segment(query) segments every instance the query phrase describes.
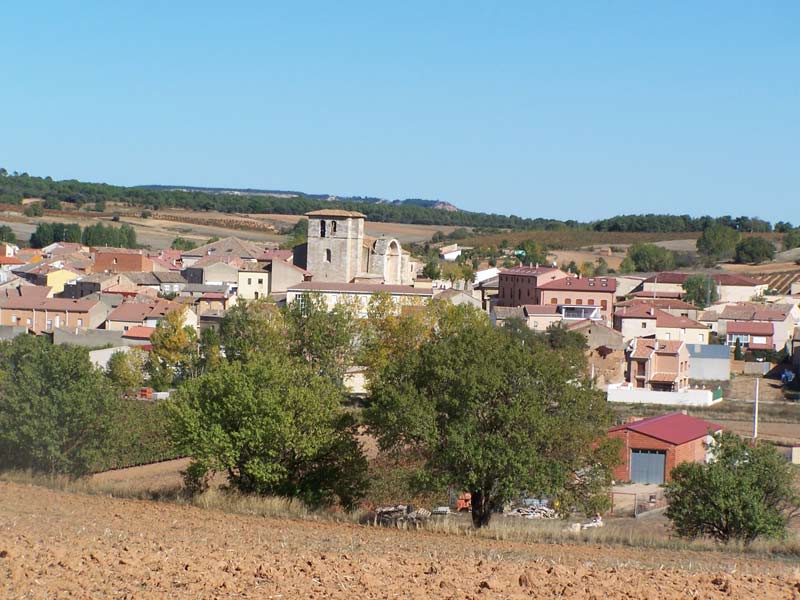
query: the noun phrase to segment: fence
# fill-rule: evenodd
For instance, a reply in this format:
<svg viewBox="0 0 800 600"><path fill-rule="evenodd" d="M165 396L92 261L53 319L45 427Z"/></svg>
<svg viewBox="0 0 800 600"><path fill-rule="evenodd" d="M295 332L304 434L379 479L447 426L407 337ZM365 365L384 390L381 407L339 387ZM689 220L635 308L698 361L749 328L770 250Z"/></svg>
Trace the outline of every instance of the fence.
<svg viewBox="0 0 800 600"><path fill-rule="evenodd" d="M660 509L667 506L667 502L662 489L642 493L613 491L611 493L611 506L610 515L619 517L623 516L638 517L653 510Z"/></svg>

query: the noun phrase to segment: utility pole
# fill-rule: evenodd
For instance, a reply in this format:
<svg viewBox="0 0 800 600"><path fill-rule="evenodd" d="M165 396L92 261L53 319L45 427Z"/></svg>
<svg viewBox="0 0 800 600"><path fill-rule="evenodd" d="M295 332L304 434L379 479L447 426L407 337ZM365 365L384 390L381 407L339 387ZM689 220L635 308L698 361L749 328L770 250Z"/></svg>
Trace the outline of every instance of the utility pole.
<svg viewBox="0 0 800 600"><path fill-rule="evenodd" d="M755 398L754 402L753 425L753 434L752 438L754 443L756 442L758 434L758 411L759 389L759 379L758 376L755 380Z"/></svg>

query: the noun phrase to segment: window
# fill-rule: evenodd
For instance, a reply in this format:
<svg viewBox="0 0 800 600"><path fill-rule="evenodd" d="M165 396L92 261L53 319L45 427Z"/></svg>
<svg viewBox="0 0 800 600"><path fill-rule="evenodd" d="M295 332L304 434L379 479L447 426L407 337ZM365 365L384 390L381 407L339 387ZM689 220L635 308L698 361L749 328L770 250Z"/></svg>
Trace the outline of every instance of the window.
<svg viewBox="0 0 800 600"><path fill-rule="evenodd" d="M326 249L325 252L325 262L330 263L332 260L332 252L330 249Z"/></svg>
<svg viewBox="0 0 800 600"><path fill-rule="evenodd" d="M604 311L607 307L607 300L601 300L601 307Z"/></svg>
<svg viewBox="0 0 800 600"><path fill-rule="evenodd" d="M123 330L126 331L130 330L129 329L129 326L128 325L124 325L124 326Z"/></svg>
<svg viewBox="0 0 800 600"><path fill-rule="evenodd" d="M566 304L571 304L572 302L571 298L566 298L564 302Z"/></svg>
<svg viewBox="0 0 800 600"><path fill-rule="evenodd" d="M588 301L588 305L594 306L595 302L594 299L589 299Z"/></svg>
<svg viewBox="0 0 800 600"><path fill-rule="evenodd" d="M583 300L579 298L580 299L576 299L576 303L577 305L581 305L583 304Z"/></svg>
<svg viewBox="0 0 800 600"><path fill-rule="evenodd" d="M252 285L252 278L248 278L247 281L247 283L248 285Z"/></svg>
<svg viewBox="0 0 800 600"><path fill-rule="evenodd" d="M551 305L557 305L557 298L553 297L551 300Z"/></svg>
<svg viewBox="0 0 800 600"><path fill-rule="evenodd" d="M324 220L320 220L320 237L325 239L326 235L326 223Z"/></svg>
<svg viewBox="0 0 800 600"><path fill-rule="evenodd" d="M259 278L258 281L258 283L259 285L263 285L263 278Z"/></svg>
<svg viewBox="0 0 800 600"><path fill-rule="evenodd" d="M47 330L51 330L52 329L52 325L53 323L51 319L48 319L46 322L46 328Z"/></svg>
<svg viewBox="0 0 800 600"><path fill-rule="evenodd" d="M81 327L83 326L83 319L78 319L77 322L78 326Z"/></svg>
<svg viewBox="0 0 800 600"><path fill-rule="evenodd" d="M643 328L647 328L647 323L646 321L642 321L641 323L641 327Z"/></svg>
<svg viewBox="0 0 800 600"><path fill-rule="evenodd" d="M331 232L332 234L336 234L337 230L337 223L336 221L332 221L331 224Z"/></svg>
<svg viewBox="0 0 800 600"><path fill-rule="evenodd" d="M12 315L11 317L11 321L12 325L17 323L18 322L18 318L16 315Z"/></svg>
<svg viewBox="0 0 800 600"><path fill-rule="evenodd" d="M32 325L32 320L29 318L27 318L26 321L26 325L29 327L33 326Z"/></svg>

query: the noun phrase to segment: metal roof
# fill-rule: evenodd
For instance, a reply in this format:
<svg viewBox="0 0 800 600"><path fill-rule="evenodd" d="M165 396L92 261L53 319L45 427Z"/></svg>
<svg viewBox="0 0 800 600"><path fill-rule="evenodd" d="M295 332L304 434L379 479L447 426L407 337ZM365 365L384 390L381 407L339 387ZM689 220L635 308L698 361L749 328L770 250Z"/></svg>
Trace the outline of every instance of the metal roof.
<svg viewBox="0 0 800 600"><path fill-rule="evenodd" d="M677 445L683 444L709 435L709 431L714 432L720 431L722 427L714 423L677 412L641 420L611 428L609 431L619 431L628 430L672 444Z"/></svg>

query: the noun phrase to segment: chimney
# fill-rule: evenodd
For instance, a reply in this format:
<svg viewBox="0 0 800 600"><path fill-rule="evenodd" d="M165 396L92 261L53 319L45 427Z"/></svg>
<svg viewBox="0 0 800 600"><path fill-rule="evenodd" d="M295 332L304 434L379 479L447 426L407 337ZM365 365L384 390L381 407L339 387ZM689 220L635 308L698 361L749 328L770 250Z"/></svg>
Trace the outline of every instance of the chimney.
<svg viewBox="0 0 800 600"><path fill-rule="evenodd" d="M650 316L654 316L654 307L653 309L652 307L648 309L648 313Z"/></svg>

